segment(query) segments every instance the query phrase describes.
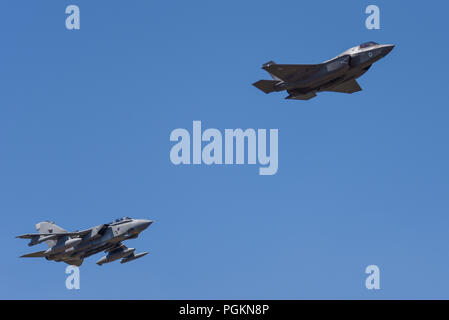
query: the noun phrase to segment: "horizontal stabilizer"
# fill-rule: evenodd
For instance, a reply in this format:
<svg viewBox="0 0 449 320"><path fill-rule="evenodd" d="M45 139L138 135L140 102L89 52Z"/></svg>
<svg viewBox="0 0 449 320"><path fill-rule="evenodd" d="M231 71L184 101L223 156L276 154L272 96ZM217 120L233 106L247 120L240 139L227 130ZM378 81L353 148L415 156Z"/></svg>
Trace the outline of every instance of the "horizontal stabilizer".
<svg viewBox="0 0 449 320"><path fill-rule="evenodd" d="M16 237L16 238L27 239L31 239L35 237L46 236L65 236L68 234L66 233L36 233L32 234L25 234L17 236Z"/></svg>
<svg viewBox="0 0 449 320"><path fill-rule="evenodd" d="M38 251L40 252L36 252L28 254L23 255L20 257L45 257L45 251Z"/></svg>
<svg viewBox="0 0 449 320"><path fill-rule="evenodd" d="M255 87L268 94L274 91L276 91L274 86L282 81L274 80L261 80L254 83L253 84Z"/></svg>

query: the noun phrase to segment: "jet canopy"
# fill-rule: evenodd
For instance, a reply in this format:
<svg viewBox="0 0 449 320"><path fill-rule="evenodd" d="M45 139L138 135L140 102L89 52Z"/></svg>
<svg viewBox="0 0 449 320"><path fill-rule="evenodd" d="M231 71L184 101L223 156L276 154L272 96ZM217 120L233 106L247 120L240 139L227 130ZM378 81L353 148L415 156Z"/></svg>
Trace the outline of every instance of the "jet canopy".
<svg viewBox="0 0 449 320"><path fill-rule="evenodd" d="M361 44L359 47L361 49L371 47L377 45L378 45L378 43L371 41L370 42L366 42Z"/></svg>
<svg viewBox="0 0 449 320"><path fill-rule="evenodd" d="M116 224L131 220L133 220L129 217L124 217L116 219L109 224Z"/></svg>

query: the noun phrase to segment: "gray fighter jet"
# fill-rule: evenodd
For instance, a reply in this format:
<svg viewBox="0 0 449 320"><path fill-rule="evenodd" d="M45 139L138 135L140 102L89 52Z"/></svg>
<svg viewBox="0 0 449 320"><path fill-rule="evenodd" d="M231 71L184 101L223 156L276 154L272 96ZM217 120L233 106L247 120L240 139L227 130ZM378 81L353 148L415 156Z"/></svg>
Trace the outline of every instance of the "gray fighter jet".
<svg viewBox="0 0 449 320"><path fill-rule="evenodd" d="M99 259L96 264L100 265L120 259L122 264L142 257L149 252L135 253L135 248L128 248L120 242L125 240L137 238L140 233L154 222L150 220L138 219L132 219L128 217L124 217L107 224L103 224L92 228L81 231L69 232L51 222L44 221L36 224L36 230L40 233L25 234L16 237L23 239L31 239L27 246L32 246L45 242L49 247L47 250L26 254L20 257L41 257L58 262L62 261L68 264L73 265L80 266L85 258L102 251L104 251L108 254Z"/></svg>
<svg viewBox="0 0 449 320"><path fill-rule="evenodd" d="M351 48L332 59L319 64L300 65L298 64L277 64L271 61L263 65L262 69L266 70L272 76L273 80L261 80L253 84L256 87L266 93L286 90L290 94L285 99L308 100L316 96L317 92L327 91L347 93L353 93L362 90L356 79L365 73L372 65L375 62L387 55L394 47L394 45L381 45L374 42L367 42L358 46Z"/></svg>

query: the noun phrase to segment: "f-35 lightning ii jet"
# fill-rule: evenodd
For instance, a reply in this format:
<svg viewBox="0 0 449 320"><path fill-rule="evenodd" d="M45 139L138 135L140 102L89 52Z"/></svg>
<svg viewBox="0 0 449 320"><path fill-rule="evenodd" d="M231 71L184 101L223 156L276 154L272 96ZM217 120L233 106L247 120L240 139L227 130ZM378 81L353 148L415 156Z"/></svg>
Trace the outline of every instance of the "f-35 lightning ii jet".
<svg viewBox="0 0 449 320"><path fill-rule="evenodd" d="M316 96L316 92L329 91L347 93L353 93L362 90L355 79L364 74L372 65L375 62L387 55L394 47L394 45L381 45L374 42L367 42L358 46L351 48L334 58L319 64L300 65L290 64L277 64L271 61L263 65L262 69L266 70L272 76L273 80L261 80L253 84L256 87L266 93L286 90L290 94L285 99L308 100Z"/></svg>
<svg viewBox="0 0 449 320"><path fill-rule="evenodd" d="M36 230L40 233L26 234L18 236L16 238L27 239L31 239L27 246L31 246L45 242L49 247L47 250L26 254L20 257L41 257L58 262L62 261L70 265L80 266L85 258L102 251L108 253L97 261L98 265L111 262L121 258L121 263L125 263L142 257L149 252L135 253L135 248L128 248L120 242L125 240L137 238L140 233L152 224L153 220L133 219L125 217L107 224L103 224L92 228L81 231L69 232L51 222L44 221L36 224Z"/></svg>

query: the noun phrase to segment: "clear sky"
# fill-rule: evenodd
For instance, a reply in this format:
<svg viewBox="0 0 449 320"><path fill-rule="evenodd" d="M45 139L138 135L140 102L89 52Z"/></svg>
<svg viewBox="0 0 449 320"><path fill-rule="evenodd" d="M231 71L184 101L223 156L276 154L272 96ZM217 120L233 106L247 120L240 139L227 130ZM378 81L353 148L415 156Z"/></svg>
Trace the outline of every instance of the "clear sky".
<svg viewBox="0 0 449 320"><path fill-rule="evenodd" d="M449 298L449 243L448 60L447 21L449 6L444 0L419 3L408 1L116 1L84 0L32 1L1 1L0 100L0 198L2 262L0 266L0 298L77 299L253 299L354 298L358 299L403 298ZM139 239L127 241L127 245L151 254L127 264L113 263L97 267L101 253L87 259L81 267L81 290L66 290L66 264L37 259L18 259L21 254L46 249L45 244L29 248L26 241L14 236L34 231L35 222L50 220L69 230L84 229L124 216L157 220ZM250 84L270 77L259 67L270 59L280 63L319 63L365 41L396 44L396 48L358 80L364 91L353 94L323 93L309 101L284 101L285 93L264 94ZM192 131L192 120L201 120L204 128L250 128L279 129L279 170L275 176L259 176L258 165L226 166L174 166L170 161L170 132L178 127ZM81 9L81 30L65 30L65 8L74 3ZM381 7L381 30L365 29L365 9L371 3ZM380 291L365 289L365 267L372 264L380 266Z"/></svg>

